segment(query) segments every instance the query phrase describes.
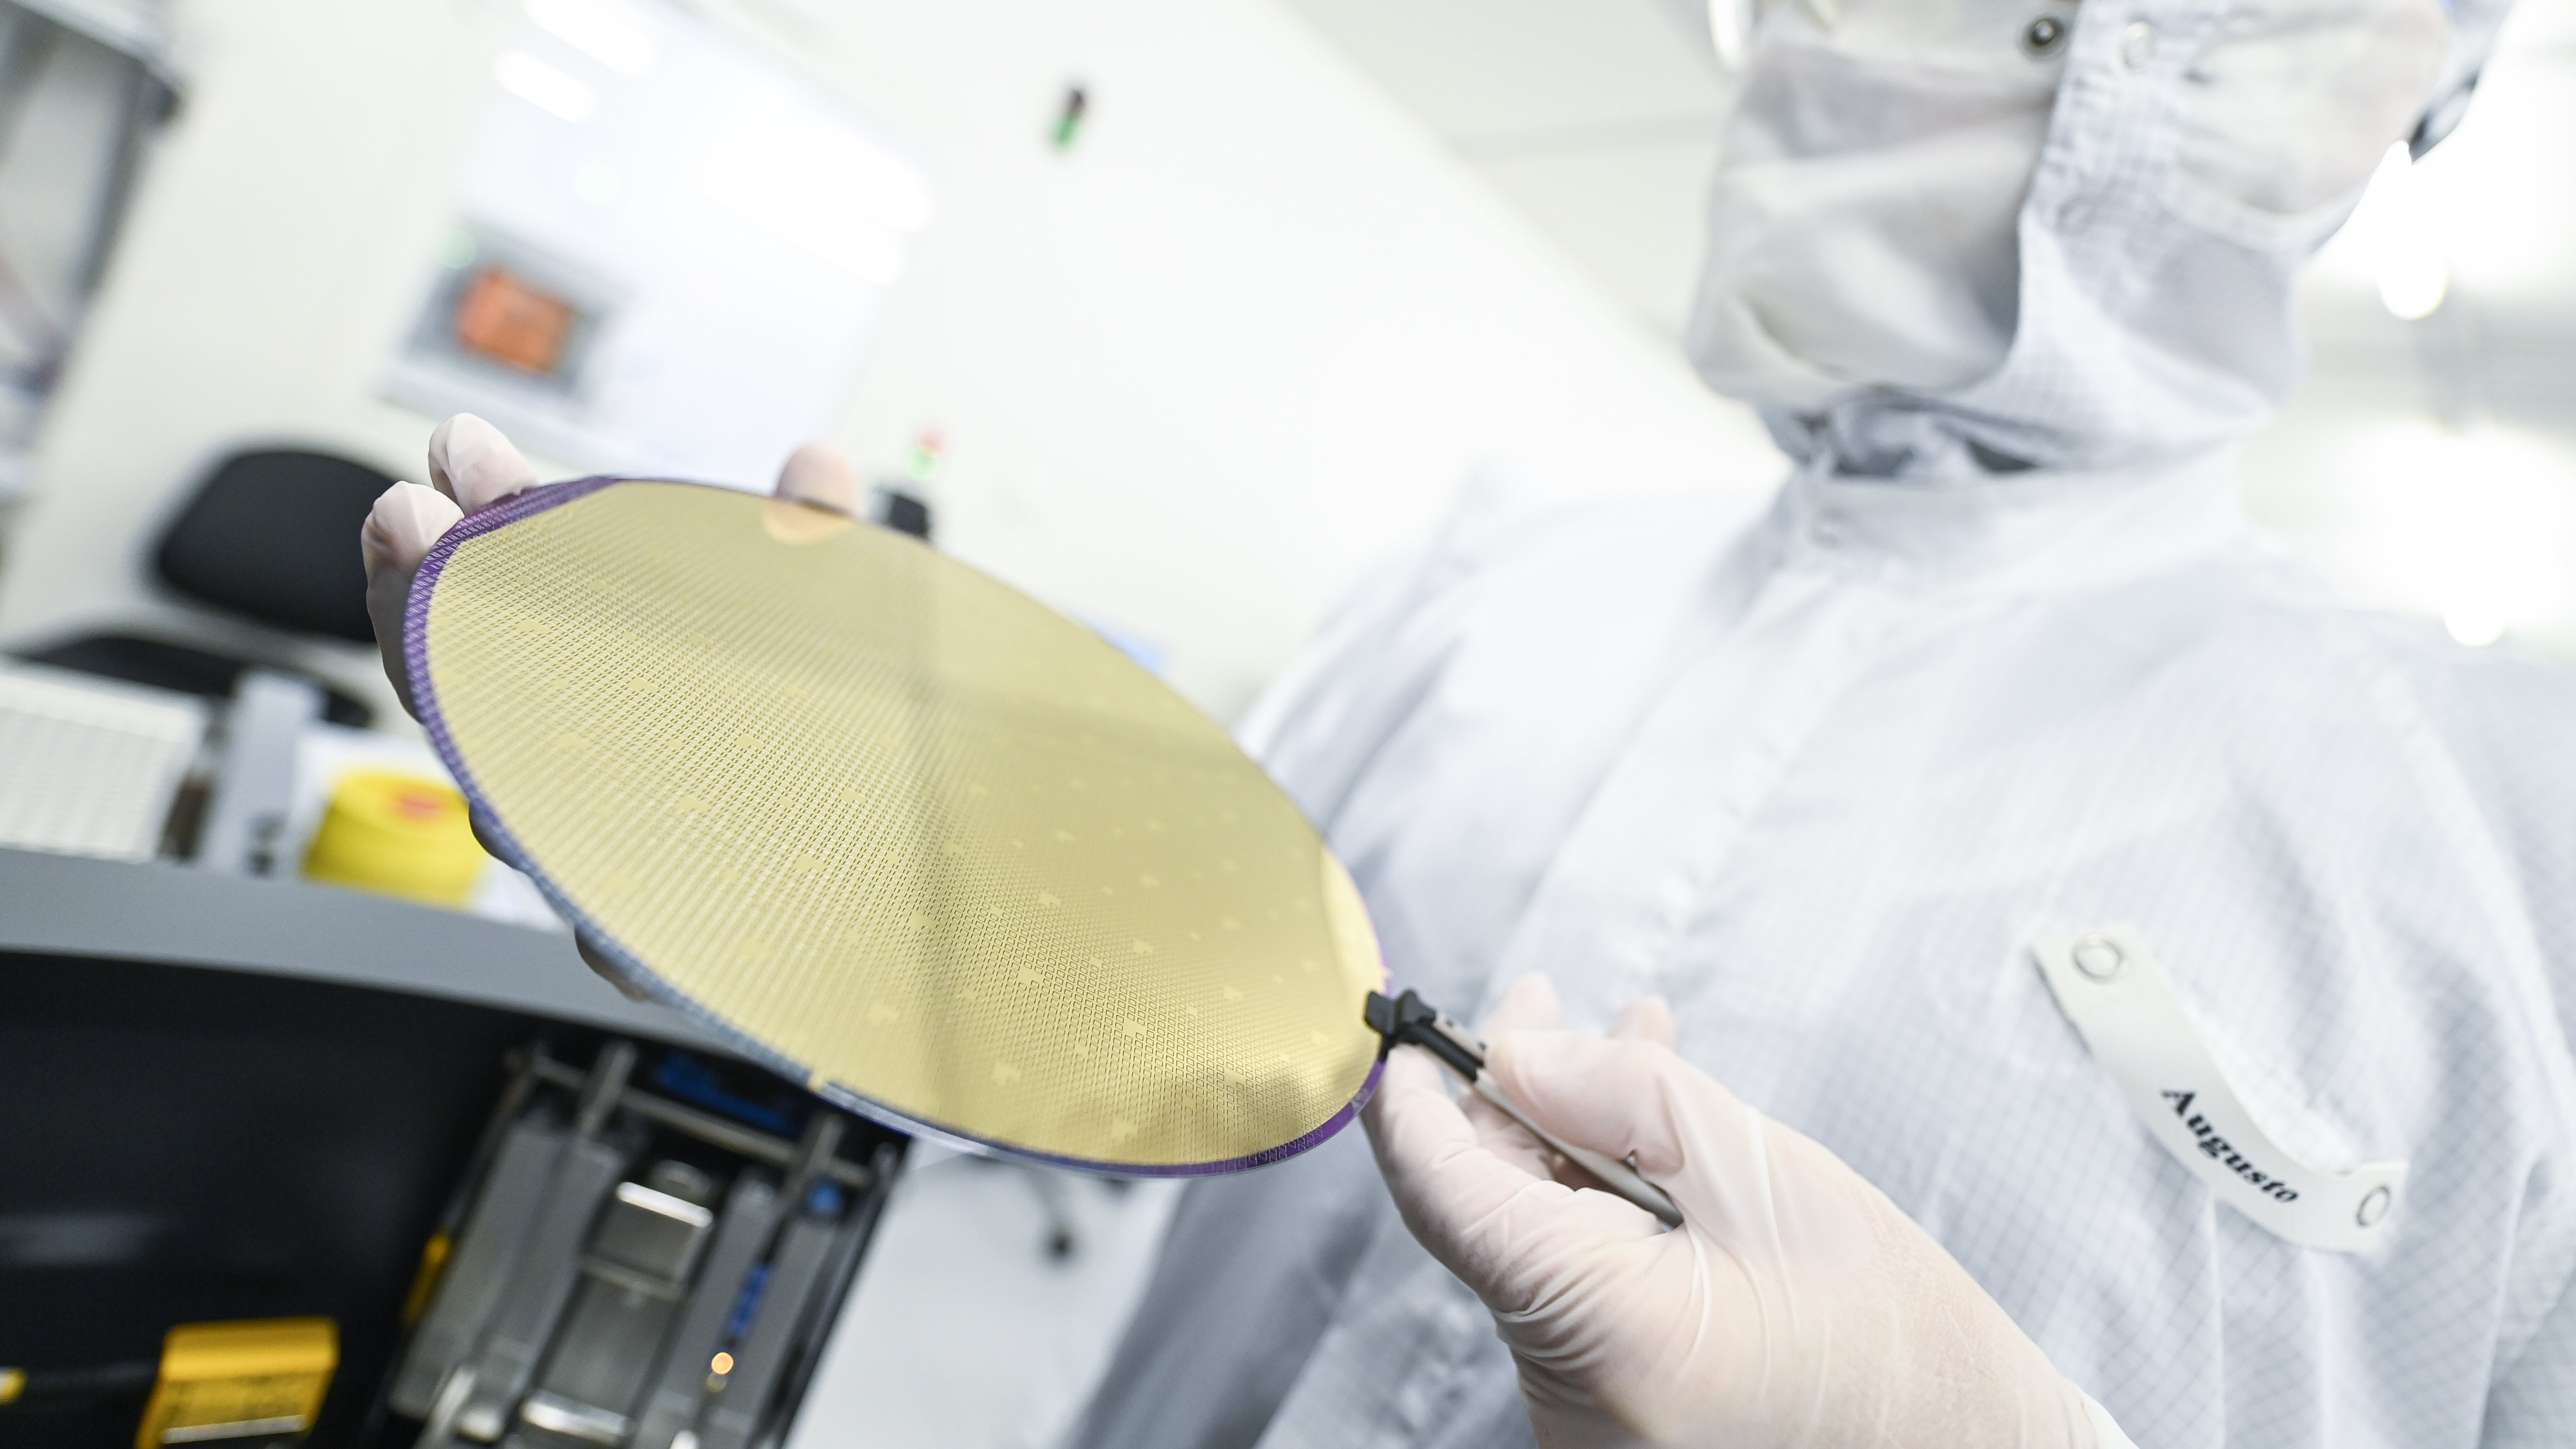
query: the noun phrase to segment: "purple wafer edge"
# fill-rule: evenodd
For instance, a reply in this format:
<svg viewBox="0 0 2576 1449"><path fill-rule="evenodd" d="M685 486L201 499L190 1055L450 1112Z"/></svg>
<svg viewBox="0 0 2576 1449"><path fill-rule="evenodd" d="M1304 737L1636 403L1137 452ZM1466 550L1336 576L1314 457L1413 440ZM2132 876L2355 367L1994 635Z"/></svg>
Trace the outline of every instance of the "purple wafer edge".
<svg viewBox="0 0 2576 1449"><path fill-rule="evenodd" d="M440 710L429 670L426 632L431 598L445 565L465 543L624 482L651 482L717 488L721 485L600 475L532 488L471 515L445 533L424 558L405 603L402 654L418 719L475 813L478 832L537 887L550 906L618 967L626 981L730 1045L740 1055L813 1090L826 1101L889 1129L975 1153L996 1154L1070 1170L1123 1177L1195 1177L1224 1175L1274 1164L1311 1150L1349 1126L1376 1092L1384 1069L1383 1055L1375 1062L1355 1095L1322 1124L1291 1141L1248 1156L1198 1164L1142 1164L1066 1156L971 1136L912 1116L827 1079L815 1087L816 1072L770 1048L685 995L655 973L562 892L509 831L467 765Z"/></svg>

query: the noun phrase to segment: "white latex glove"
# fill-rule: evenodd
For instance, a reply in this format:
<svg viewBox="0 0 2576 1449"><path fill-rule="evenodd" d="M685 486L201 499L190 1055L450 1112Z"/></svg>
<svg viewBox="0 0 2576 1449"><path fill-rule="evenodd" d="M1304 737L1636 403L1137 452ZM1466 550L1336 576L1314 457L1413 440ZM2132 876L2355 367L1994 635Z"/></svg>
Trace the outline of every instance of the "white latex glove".
<svg viewBox="0 0 2576 1449"><path fill-rule="evenodd" d="M414 579L426 555L442 535L466 516L525 491L539 482L534 468L496 427L473 414L457 414L438 424L429 441L426 458L432 487L399 481L379 497L362 528L359 542L367 577L367 601L387 675L407 711L417 715L402 654L403 616ZM774 496L853 516L859 511L863 495L855 467L846 456L826 443L808 442L789 456L777 480ZM581 954L591 967L630 997L644 996L577 932Z"/></svg>
<svg viewBox="0 0 2576 1449"><path fill-rule="evenodd" d="M1628 1159L1675 1200L1686 1221L1675 1231L1610 1193L1566 1185L1582 1175L1473 1095L1453 1102L1445 1071L1418 1048L1398 1048L1363 1119L1397 1205L1416 1238L1485 1302L1514 1357L1540 1445L1849 1446L2127 1446L2127 1441L1941 1247L1875 1188L1821 1146L1759 1115L1672 1052L1670 1017L1659 1001L1632 1006L1610 1041L1552 1031L1558 1003L1541 977L1518 984L1488 1027L1495 1081L1541 1126L1570 1144Z"/></svg>

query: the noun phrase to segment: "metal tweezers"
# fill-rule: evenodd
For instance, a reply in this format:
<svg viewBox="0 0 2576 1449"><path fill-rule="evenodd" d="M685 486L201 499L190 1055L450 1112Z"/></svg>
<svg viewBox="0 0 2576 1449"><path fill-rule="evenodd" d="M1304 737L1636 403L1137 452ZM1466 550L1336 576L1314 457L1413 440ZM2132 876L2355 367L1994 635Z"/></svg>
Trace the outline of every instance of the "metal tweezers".
<svg viewBox="0 0 2576 1449"><path fill-rule="evenodd" d="M1369 993L1364 1006L1364 1020L1381 1038L1380 1060L1397 1045L1420 1046L1444 1064L1473 1090L1548 1148L1584 1168L1608 1190L1647 1211L1670 1228L1682 1225L1682 1215L1669 1197L1626 1162L1564 1142L1535 1124L1495 1083L1485 1069L1486 1045L1409 989L1393 1000L1377 992Z"/></svg>

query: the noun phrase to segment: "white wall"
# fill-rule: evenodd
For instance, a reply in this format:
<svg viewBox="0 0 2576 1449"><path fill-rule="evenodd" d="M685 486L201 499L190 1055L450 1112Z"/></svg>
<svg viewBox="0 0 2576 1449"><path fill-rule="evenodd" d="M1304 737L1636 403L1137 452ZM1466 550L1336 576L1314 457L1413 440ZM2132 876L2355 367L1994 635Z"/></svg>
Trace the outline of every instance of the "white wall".
<svg viewBox="0 0 2576 1449"><path fill-rule="evenodd" d="M1237 708L1365 562L1428 526L1471 469L1495 462L1582 488L1769 485L1778 465L1746 414L1705 396L1683 366L1495 201L1428 136L1272 0L707 0L699 8L922 144L940 169L940 211L829 435L888 472L923 425L942 427L952 446L938 496L944 545L1051 600L1166 646L1181 687L1220 713ZM152 529L209 456L248 438L306 438L410 471L430 422L371 395L386 353L414 313L514 7L481 0L193 0L178 11L193 76L185 109L156 160L37 454L37 496L17 522L0 579L0 641L20 642L113 622L224 639L241 631L150 597L140 563ZM1075 80L1094 100L1083 141L1067 156L1045 144L1063 86ZM364 650L324 651L334 673L365 678Z"/></svg>
<svg viewBox="0 0 2576 1449"><path fill-rule="evenodd" d="M2576 0L2523 0L2510 19L2465 120L2425 161L2398 175L2385 169L2349 225L2321 253L2303 285L2303 319L2315 365L2284 415L2248 449L2248 506L2347 591L2373 604L2444 621L2462 639L2576 665L2576 156L2565 143L2576 131ZM2390 315L2378 293L2384 268L2409 256L2432 258L2449 276L2448 298L2431 315L2408 322Z"/></svg>

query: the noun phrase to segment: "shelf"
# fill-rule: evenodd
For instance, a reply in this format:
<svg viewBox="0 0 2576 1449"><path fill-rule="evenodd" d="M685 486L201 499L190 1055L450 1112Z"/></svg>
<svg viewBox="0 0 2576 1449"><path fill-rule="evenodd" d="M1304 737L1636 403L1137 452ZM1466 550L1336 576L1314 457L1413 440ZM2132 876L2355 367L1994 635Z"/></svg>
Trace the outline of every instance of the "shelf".
<svg viewBox="0 0 2576 1449"><path fill-rule="evenodd" d="M194 966L318 980L497 1007L671 1042L732 1051L720 1037L667 1007L630 1001L586 967L567 934L510 926L348 890L303 883L218 875L178 865L127 863L0 848L0 952L64 955Z"/></svg>

